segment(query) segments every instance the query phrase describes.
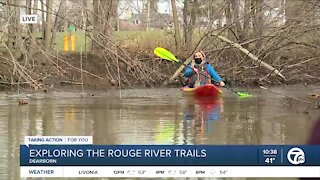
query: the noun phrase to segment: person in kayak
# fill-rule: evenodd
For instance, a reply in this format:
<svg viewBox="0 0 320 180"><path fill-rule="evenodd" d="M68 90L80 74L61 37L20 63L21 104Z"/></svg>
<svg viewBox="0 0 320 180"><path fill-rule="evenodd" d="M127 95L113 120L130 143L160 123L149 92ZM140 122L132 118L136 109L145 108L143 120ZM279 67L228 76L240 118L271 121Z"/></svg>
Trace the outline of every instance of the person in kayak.
<svg viewBox="0 0 320 180"><path fill-rule="evenodd" d="M190 65L185 69L184 76L188 78L188 82L187 87L191 88L196 87L202 86L206 84L211 83L211 81L210 77L215 81L214 84L218 84L220 86L225 86L225 84L222 80L222 79L212 66L212 65L208 63L205 59L205 54L201 51L194 53L194 58ZM201 75L204 74L205 76Z"/></svg>

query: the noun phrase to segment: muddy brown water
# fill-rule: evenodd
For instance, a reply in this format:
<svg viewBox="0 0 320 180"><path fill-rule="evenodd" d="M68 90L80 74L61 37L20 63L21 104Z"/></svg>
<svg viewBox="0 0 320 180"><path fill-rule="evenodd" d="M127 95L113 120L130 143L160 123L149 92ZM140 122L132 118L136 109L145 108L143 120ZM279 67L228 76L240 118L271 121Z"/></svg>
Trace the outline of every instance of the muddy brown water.
<svg viewBox="0 0 320 180"><path fill-rule="evenodd" d="M290 101L282 96L273 94L267 91L259 89L249 89L249 92L255 96L251 98L239 98L225 88L223 96L217 102L209 104L200 104L193 99L184 97L178 89L141 89L116 91L102 92L90 92L84 97L78 92L55 92L44 94L8 93L0 92L0 179L19 179L19 145L23 144L24 136L37 135L41 136L68 135L80 135L93 136L94 144L305 144L307 140L316 116L319 115L319 111L308 109L306 104ZM284 86L271 89L275 91L307 100L308 94L320 88L313 86ZM18 99L23 99L30 104L19 105Z"/></svg>

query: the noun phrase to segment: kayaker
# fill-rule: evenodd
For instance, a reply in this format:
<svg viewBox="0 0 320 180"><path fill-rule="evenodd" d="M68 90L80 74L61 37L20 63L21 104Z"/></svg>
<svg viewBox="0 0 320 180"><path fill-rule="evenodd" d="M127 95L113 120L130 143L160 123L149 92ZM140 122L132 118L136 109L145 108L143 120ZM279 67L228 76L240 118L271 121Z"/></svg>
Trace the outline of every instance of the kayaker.
<svg viewBox="0 0 320 180"><path fill-rule="evenodd" d="M184 74L184 76L188 78L188 83L187 85L189 88L198 87L208 83L218 84L220 86L225 86L225 84L222 80L222 79L212 66L213 65L210 64L205 60L205 56L204 52L200 51L194 54L194 58L189 66L191 68L186 67ZM210 77L215 81L213 83ZM206 76L204 76L200 74L204 74Z"/></svg>

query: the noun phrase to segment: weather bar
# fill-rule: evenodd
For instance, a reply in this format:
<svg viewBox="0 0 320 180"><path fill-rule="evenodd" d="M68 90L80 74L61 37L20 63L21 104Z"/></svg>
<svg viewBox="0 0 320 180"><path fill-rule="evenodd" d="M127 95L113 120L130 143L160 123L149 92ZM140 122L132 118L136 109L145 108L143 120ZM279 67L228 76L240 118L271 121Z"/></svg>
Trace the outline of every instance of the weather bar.
<svg viewBox="0 0 320 180"><path fill-rule="evenodd" d="M186 167L182 166L178 167L168 166L147 166L133 167L123 166L119 167L115 166L111 167L89 166L81 166L83 167L75 166L47 167L21 167L20 172L22 177L120 177L190 177L320 177L320 166L314 166L310 167L302 166L295 167L289 166L284 167L274 166L266 166L254 167L244 166L240 167L232 166L188 166Z"/></svg>

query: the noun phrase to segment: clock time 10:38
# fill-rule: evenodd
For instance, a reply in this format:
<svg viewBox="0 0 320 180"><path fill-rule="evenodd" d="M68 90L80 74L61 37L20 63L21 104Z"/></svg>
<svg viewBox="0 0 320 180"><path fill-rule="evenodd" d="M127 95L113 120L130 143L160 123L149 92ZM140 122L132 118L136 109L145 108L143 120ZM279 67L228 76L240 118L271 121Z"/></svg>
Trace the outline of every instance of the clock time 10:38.
<svg viewBox="0 0 320 180"><path fill-rule="evenodd" d="M276 161L276 158L278 154L278 150L276 149L264 149L263 152L264 158L264 162L268 164L273 164L274 161Z"/></svg>

